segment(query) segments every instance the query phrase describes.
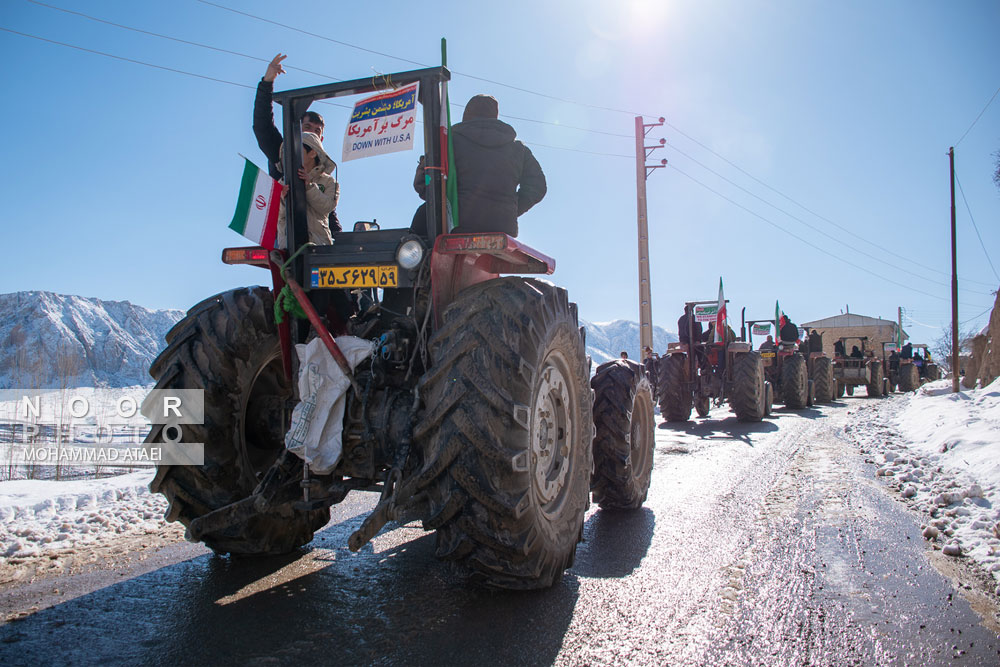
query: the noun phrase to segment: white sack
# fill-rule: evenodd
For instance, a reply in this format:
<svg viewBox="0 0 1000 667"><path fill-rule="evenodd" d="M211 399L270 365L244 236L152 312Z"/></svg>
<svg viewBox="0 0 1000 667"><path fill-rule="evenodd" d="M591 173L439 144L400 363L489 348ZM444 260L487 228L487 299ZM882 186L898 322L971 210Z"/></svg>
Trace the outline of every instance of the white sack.
<svg viewBox="0 0 1000 667"><path fill-rule="evenodd" d="M293 410L290 429L285 437L286 448L304 460L312 472L319 474L329 473L336 465L342 453L342 441L343 423L346 401L345 395L350 386L350 382L323 343L318 337L308 343L295 345L300 362L298 390L301 401ZM335 339L352 370L364 359L372 354L374 342L351 336L342 336Z"/></svg>

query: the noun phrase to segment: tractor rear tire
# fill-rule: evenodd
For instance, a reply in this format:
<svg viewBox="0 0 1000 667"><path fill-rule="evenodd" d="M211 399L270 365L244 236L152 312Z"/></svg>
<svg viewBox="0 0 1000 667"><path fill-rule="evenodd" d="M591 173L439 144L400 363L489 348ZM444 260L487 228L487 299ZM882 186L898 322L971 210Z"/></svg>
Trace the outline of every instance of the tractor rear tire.
<svg viewBox="0 0 1000 667"><path fill-rule="evenodd" d="M590 384L594 392L593 416L595 431L593 446L594 470L590 483L593 501L605 509L631 510L640 508L647 497L653 465L655 442L655 422L651 386L641 367L624 360L614 360L599 366Z"/></svg>
<svg viewBox="0 0 1000 667"><path fill-rule="evenodd" d="M846 392L847 396L851 397L854 395L855 385L847 385L846 388Z"/></svg>
<svg viewBox="0 0 1000 667"><path fill-rule="evenodd" d="M661 415L669 422L681 422L689 420L692 407L692 393L689 388L688 365L687 356L680 354L672 354L660 360L658 370Z"/></svg>
<svg viewBox="0 0 1000 667"><path fill-rule="evenodd" d="M259 475L266 471L284 450L284 421L282 411L293 393L284 376L270 290L258 286L227 291L197 304L167 335L168 345L152 364L149 372L157 381L156 390L204 389L204 423L183 425L184 441L204 443L204 463L200 466L159 466L149 490L161 493L168 499L167 521L179 521L188 528L195 518L250 496L257 485ZM282 508L259 514L218 532L203 534L198 538L217 553L268 555L286 553L312 540L314 532L329 522L329 510L298 511L284 504ZM162 427L154 426L145 442L164 443Z"/></svg>
<svg viewBox="0 0 1000 667"><path fill-rule="evenodd" d="M935 381L940 379L940 374L939 367L935 364L927 364L925 371L925 377L930 381Z"/></svg>
<svg viewBox="0 0 1000 667"><path fill-rule="evenodd" d="M880 363L876 362L872 362L869 366L869 372L870 382L866 385L867 391L869 397L882 397L882 367Z"/></svg>
<svg viewBox="0 0 1000 667"><path fill-rule="evenodd" d="M806 361L802 355L796 353L786 358L782 367L782 377L781 386L783 402L787 408L800 409L807 407L809 399L809 386L807 374Z"/></svg>
<svg viewBox="0 0 1000 667"><path fill-rule="evenodd" d="M551 586L573 562L589 500L593 430L589 365L575 305L569 301L566 291L543 281L507 276L466 288L443 312L443 323L429 341L431 365L418 384L425 408L412 436L423 458L416 486L428 499L423 528L436 531L436 556L450 561L472 581L491 587L510 589L539 589Z"/></svg>
<svg viewBox="0 0 1000 667"><path fill-rule="evenodd" d="M766 406L767 393L764 378L764 370L763 361L759 352L753 351L736 355L734 360L733 377L734 384L731 402L734 411L739 421L746 422L760 422L769 411Z"/></svg>
<svg viewBox="0 0 1000 667"><path fill-rule="evenodd" d="M813 369L813 379L815 390L815 400L820 403L825 403L833 401L834 397L834 385L832 361L827 357L820 357L815 359Z"/></svg>
<svg viewBox="0 0 1000 667"><path fill-rule="evenodd" d="M836 389L836 398L843 398L846 392L846 388L844 383L840 381L835 379Z"/></svg>
<svg viewBox="0 0 1000 667"><path fill-rule="evenodd" d="M765 382L765 399L764 403L765 407L765 416L769 416L772 414L773 402L773 385L769 382Z"/></svg>
<svg viewBox="0 0 1000 667"><path fill-rule="evenodd" d="M914 391L919 388L920 384L918 371L916 365L912 364L901 364L899 371L899 391L904 392Z"/></svg>

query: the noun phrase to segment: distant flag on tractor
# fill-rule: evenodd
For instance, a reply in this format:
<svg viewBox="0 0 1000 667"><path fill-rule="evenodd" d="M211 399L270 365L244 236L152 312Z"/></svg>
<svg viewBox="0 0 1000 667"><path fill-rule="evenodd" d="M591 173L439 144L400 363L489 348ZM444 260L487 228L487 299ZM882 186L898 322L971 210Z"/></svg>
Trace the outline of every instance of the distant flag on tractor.
<svg viewBox="0 0 1000 667"><path fill-rule="evenodd" d="M282 185L244 157L246 163L242 179L236 210L229 227L255 243L268 249L274 249Z"/></svg>
<svg viewBox="0 0 1000 667"><path fill-rule="evenodd" d="M776 332L780 334L780 321L783 314L780 308L778 301L776 299L775 314L775 326Z"/></svg>
<svg viewBox="0 0 1000 667"><path fill-rule="evenodd" d="M715 338L714 342L722 342L723 340L722 333L726 324L727 317L726 306L723 290L723 281L721 276L720 281L718 297L715 332Z"/></svg>

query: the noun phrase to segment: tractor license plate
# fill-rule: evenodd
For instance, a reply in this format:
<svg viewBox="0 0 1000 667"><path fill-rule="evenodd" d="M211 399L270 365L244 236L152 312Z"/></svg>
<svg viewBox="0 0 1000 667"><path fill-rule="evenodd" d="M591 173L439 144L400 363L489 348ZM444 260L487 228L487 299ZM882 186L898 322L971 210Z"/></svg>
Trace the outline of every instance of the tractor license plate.
<svg viewBox="0 0 1000 667"><path fill-rule="evenodd" d="M764 352L762 353L761 354L762 358L767 359L772 359L776 356L774 352Z"/></svg>
<svg viewBox="0 0 1000 667"><path fill-rule="evenodd" d="M311 274L311 287L316 288L393 288L398 286L398 267L394 265L374 266L354 267L350 266L322 267L313 268Z"/></svg>

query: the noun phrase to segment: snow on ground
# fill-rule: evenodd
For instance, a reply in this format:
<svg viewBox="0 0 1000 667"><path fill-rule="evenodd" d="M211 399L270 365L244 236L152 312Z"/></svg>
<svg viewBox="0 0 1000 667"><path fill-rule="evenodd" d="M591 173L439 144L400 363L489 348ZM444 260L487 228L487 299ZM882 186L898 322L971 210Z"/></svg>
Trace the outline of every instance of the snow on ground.
<svg viewBox="0 0 1000 667"><path fill-rule="evenodd" d="M918 391L888 402L869 403L858 410L862 416L869 411L879 412L881 420L858 420L846 429L874 454L879 467L875 474L899 490L913 507L928 516L922 534L946 555L970 557L981 564L1000 582L1000 378L984 388L952 394L952 381L948 379L925 384Z"/></svg>
<svg viewBox="0 0 1000 667"><path fill-rule="evenodd" d="M148 486L156 470L151 469L108 478L67 481L23 480L0 482L0 556L8 558L30 557L57 550L92 544L116 535L154 532L164 525L163 518L167 503L162 495L149 493Z"/></svg>

